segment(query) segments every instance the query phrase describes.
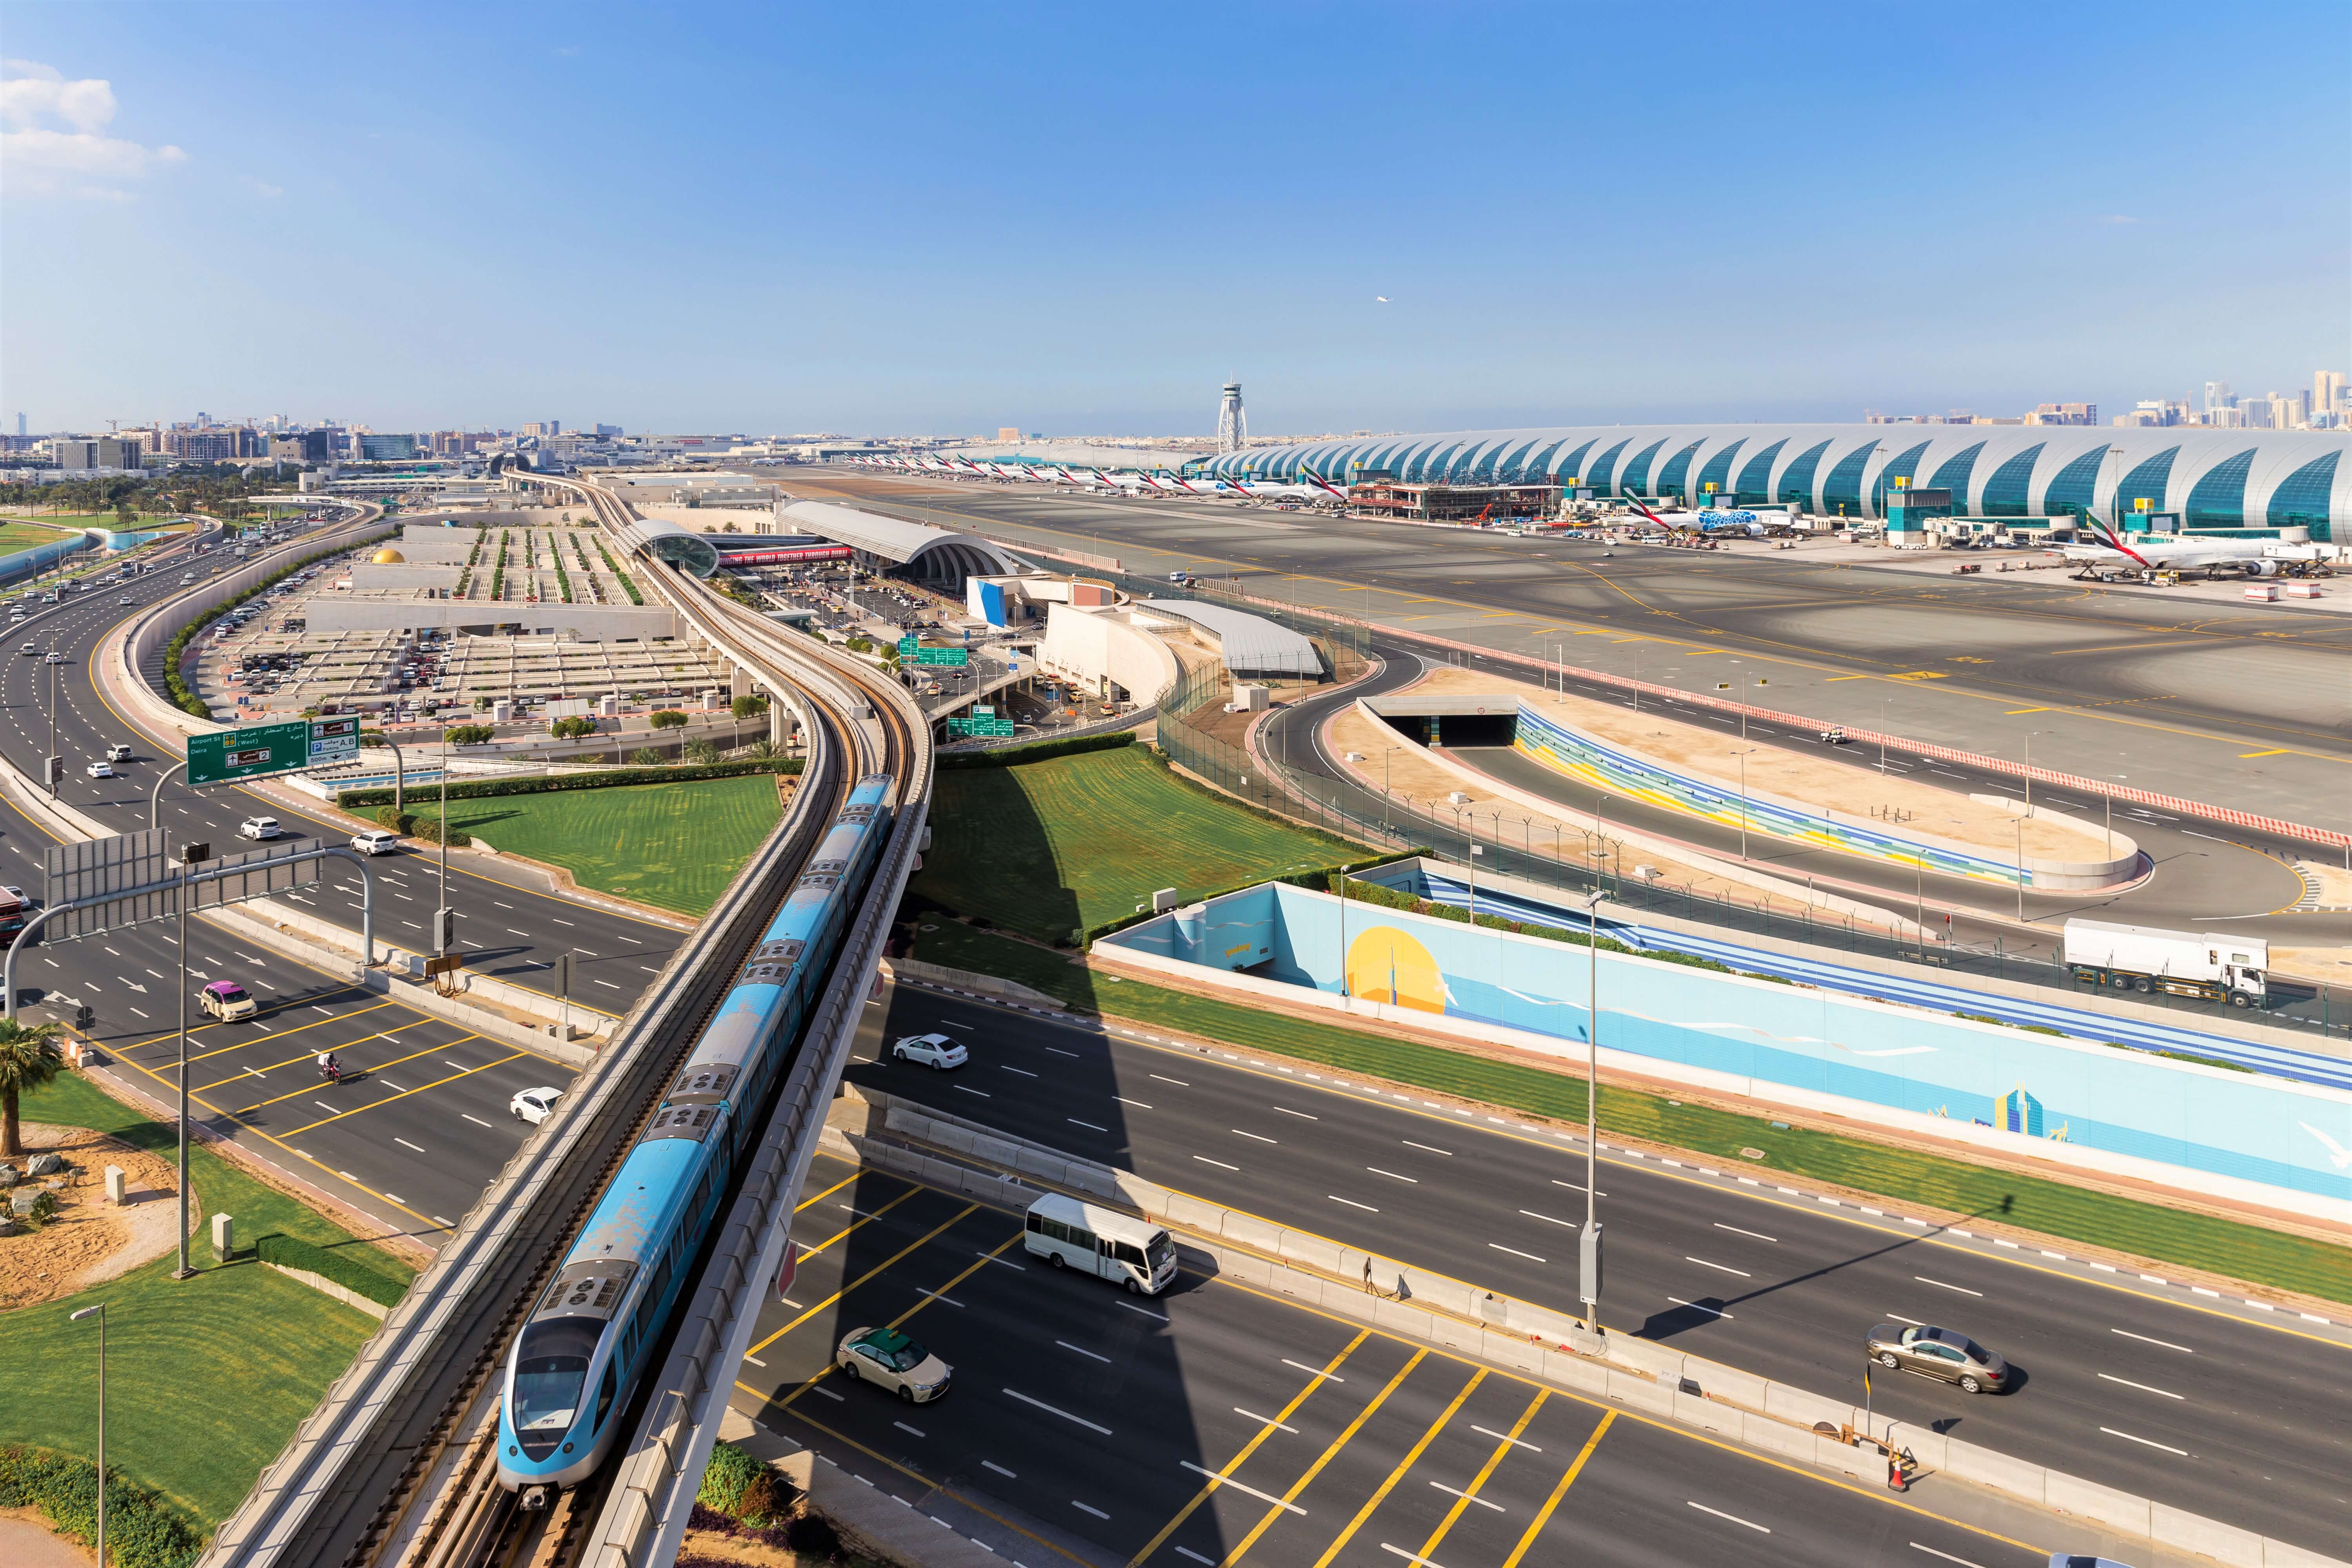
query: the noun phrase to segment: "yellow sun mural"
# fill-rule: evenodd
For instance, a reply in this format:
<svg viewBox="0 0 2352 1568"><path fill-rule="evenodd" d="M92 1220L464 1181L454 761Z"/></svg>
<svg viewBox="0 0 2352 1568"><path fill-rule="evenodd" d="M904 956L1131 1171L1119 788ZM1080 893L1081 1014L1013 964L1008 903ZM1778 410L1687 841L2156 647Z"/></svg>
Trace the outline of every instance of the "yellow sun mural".
<svg viewBox="0 0 2352 1568"><path fill-rule="evenodd" d="M1437 1014L1444 1012L1445 987L1437 963L1426 948L1407 932L1392 926L1376 926L1353 937L1347 953L1347 986L1349 995Z"/></svg>

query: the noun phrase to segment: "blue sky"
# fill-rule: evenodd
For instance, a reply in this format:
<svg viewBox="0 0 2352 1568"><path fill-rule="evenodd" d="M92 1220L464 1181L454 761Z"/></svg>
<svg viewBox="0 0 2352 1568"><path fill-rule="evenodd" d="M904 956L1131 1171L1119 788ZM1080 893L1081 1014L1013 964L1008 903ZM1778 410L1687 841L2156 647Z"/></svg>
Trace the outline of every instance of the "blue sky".
<svg viewBox="0 0 2352 1568"><path fill-rule="evenodd" d="M41 429L192 415L329 415L384 428L605 420L634 430L1194 432L1213 426L1218 383L1238 375L1257 432L1667 418L1859 418L1863 408L2011 414L2040 401L2177 396L2215 376L2253 395L2352 366L2352 10L2334 5L1574 5L938 6L17 4L7 7L7 158L0 169L0 409Z"/></svg>

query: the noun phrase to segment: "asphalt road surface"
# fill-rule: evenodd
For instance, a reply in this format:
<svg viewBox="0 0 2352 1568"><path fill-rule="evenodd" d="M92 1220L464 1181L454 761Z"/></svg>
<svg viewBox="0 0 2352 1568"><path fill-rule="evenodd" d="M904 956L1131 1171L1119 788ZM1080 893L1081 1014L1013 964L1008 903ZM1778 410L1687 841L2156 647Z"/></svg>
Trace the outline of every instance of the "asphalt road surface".
<svg viewBox="0 0 2352 1568"><path fill-rule="evenodd" d="M199 919L191 922L190 990L214 979L236 980L265 1003L261 1019L218 1026L192 1008L191 1087L200 1120L386 1224L434 1245L516 1149L528 1129L507 1112L516 1089L569 1084L571 1068L364 994L288 958L252 951ZM0 659L0 746L21 771L37 777L49 744L54 676L57 753L68 761L61 800L126 832L147 827L153 780L183 753L158 746L96 695L89 668L100 633L178 589L184 547L173 547L150 575L76 594L28 617L10 640L68 655L59 665L17 653ZM624 1014L683 940L679 931L453 867L448 889L468 967L551 994L554 956L576 953L575 998L610 1014ZM94 1037L165 1099L176 1092L178 955L174 922L162 921L76 941L40 942L18 957L18 1005L32 1020L68 1017L78 1002L96 1008ZM209 840L217 855L251 847L236 831L247 816L276 816L293 839L345 843L347 829L240 787L188 790L176 779L163 791L160 822L179 839ZM377 940L427 950L431 912L441 901L436 859L408 851L375 859ZM11 807L0 806L0 879L42 900L47 834ZM350 866L331 861L324 880L289 900L357 931L361 883ZM88 779L82 766L121 742L135 750L112 780ZM332 1087L321 1081L313 1058L331 1047L355 1077ZM220 552L196 559L208 571Z"/></svg>
<svg viewBox="0 0 2352 1568"><path fill-rule="evenodd" d="M2335 1394L2352 1365L2352 1335L2285 1314L2235 1310L2063 1262L1817 1202L1765 1184L1751 1187L1603 1151L1599 1210L1610 1234L1604 1324L1827 1395L1861 1399L1862 1335L1893 1318L1959 1329L2021 1367L2025 1383L2009 1395L1976 1396L1910 1375L1877 1379L1877 1409L2003 1452L2325 1552L2339 1544L2352 1499L2352 1413ZM968 1045L972 1064L952 1074L859 1060L850 1079L1209 1200L1559 1310L1575 1311L1575 1234L1585 1215L1583 1152L1555 1139L1282 1073L903 986L893 992L886 1026L856 1052L868 1058L879 1041L937 1029Z"/></svg>
<svg viewBox="0 0 2352 1568"><path fill-rule="evenodd" d="M1534 1564L1851 1563L2026 1568L2052 1549L1954 1523L1858 1486L1843 1485L1187 1270L1162 1297L1140 1300L1026 1255L1018 1215L820 1156L793 1229L803 1257L786 1301L766 1303L734 1398L739 1410L812 1446L847 1472L1027 1568L1054 1563L1278 1563L1321 1568L1534 1568ZM894 1321L952 1365L955 1384L935 1403L911 1405L833 1368L835 1348L845 1332Z"/></svg>
<svg viewBox="0 0 2352 1568"><path fill-rule="evenodd" d="M1147 577L1181 567L1209 578L1235 574L1250 591L1520 654L1565 647L1569 662L1711 694L1729 656L1770 682L1762 704L1859 728L1886 729L2006 759L2031 755L2038 765L2344 830L2352 828L2352 616L2301 607L2168 602L2151 593L2074 583L2058 574L1934 577L1874 566L1809 562L1805 550L1669 551L1435 529L1229 504L1086 498L1024 487L900 479L824 468L788 476L796 493L842 495L877 511L1110 556Z"/></svg>

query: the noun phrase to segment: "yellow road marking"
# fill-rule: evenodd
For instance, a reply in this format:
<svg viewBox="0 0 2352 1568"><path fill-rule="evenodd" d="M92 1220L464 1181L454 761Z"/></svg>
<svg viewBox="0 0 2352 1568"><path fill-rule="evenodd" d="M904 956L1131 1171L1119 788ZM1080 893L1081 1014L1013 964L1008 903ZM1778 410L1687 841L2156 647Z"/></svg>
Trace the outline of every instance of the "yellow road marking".
<svg viewBox="0 0 2352 1568"><path fill-rule="evenodd" d="M1576 1479L1615 1419L1615 1411L1605 1412L1591 1436L1560 1479L1504 1564L1504 1568L1517 1568L1567 1491Z"/></svg>
<svg viewBox="0 0 2352 1568"><path fill-rule="evenodd" d="M1393 1488L1458 1412L1464 1403L1488 1374L1486 1369L1478 1369L1361 1507L1334 1542L1317 1561L1314 1568L1327 1568Z"/></svg>
<svg viewBox="0 0 2352 1568"><path fill-rule="evenodd" d="M856 1181L862 1172L853 1171L852 1174L843 1179L833 1185L795 1205L795 1213L800 1212Z"/></svg>
<svg viewBox="0 0 2352 1568"><path fill-rule="evenodd" d="M803 1249L801 1256L805 1258L822 1251L912 1197L920 1190L919 1186L910 1184L908 1189L870 1213L861 1215L846 1226L812 1247Z"/></svg>
<svg viewBox="0 0 2352 1568"><path fill-rule="evenodd" d="M1426 1559L1433 1556L1447 1534L1520 1436L1549 1396L1549 1389L1539 1389L1505 1440L1498 1444L1488 1459L1420 1549L1419 1555Z"/></svg>
<svg viewBox="0 0 2352 1568"><path fill-rule="evenodd" d="M396 1100L519 1058L525 1053L516 1052L505 1058L484 1064L478 1068L461 1070L412 1089L399 1091L391 1097L326 1117L299 1128L293 1129L289 1135L297 1136L320 1126L389 1104Z"/></svg>
<svg viewBox="0 0 2352 1568"><path fill-rule="evenodd" d="M889 1322L888 1327L898 1328L922 1310L1025 1236L1025 1229L1018 1231L990 1252L976 1258L943 1284L938 1292L923 1292L923 1299ZM787 1408L803 1394L838 1370L838 1363L828 1357L825 1366L815 1374L804 1380L791 1394L780 1399L769 1395L767 1402Z"/></svg>
<svg viewBox="0 0 2352 1568"><path fill-rule="evenodd" d="M306 1084L295 1090L247 1105L238 1109L234 1114L241 1115L265 1108L285 1100L293 1098L304 1092L313 1089L317 1086ZM404 1062L416 1059L436 1050L447 1048L440 1046L430 1046L405 1057L400 1058L381 1065L387 1066L397 1066ZM467 1036L466 1039L478 1038L478 1036ZM240 1079L223 1080L228 1082L236 1082ZM461 1042L457 1041L452 1041L451 1046ZM514 1055L519 1056L523 1053L518 1052ZM289 1137L295 1134L289 1132ZM511 1057L506 1059L514 1059ZM297 1129L298 1132L302 1130Z"/></svg>
<svg viewBox="0 0 2352 1568"><path fill-rule="evenodd" d="M764 1348L810 1318L838 1301L842 1296L869 1281L975 1211L980 1205L971 1204L865 1274L845 1285L824 1300L803 1310L801 1314L751 1348L754 1352ZM912 1188L907 1197L923 1188Z"/></svg>
<svg viewBox="0 0 2352 1568"><path fill-rule="evenodd" d="M1222 1479L1228 1479L1278 1427L1278 1424L1286 1422L1350 1355L1370 1336L1370 1329L1362 1329L1313 1376L1275 1417L1275 1423L1266 1425L1244 1445L1241 1451L1209 1479L1161 1529L1129 1562L1128 1568L1138 1568L1214 1491Z"/></svg>
<svg viewBox="0 0 2352 1568"><path fill-rule="evenodd" d="M1283 1503L1290 1503L1314 1478L1354 1436L1426 1356L1426 1350L1417 1350L1400 1371L1317 1458L1284 1496ZM1219 1568L1231 1568L1286 1510L1279 1505L1270 1508L1261 1521L1223 1561Z"/></svg>
<svg viewBox="0 0 2352 1568"><path fill-rule="evenodd" d="M246 1077L267 1077L268 1073L305 1061L315 1061L315 1054L305 1050L295 1057L272 1062L264 1068L256 1069L241 1069L239 1074L214 1081L204 1086L206 1091L239 1082ZM389 1030L362 1039L341 1048L354 1050L362 1046L392 1037ZM208 1057L226 1053L217 1051L205 1054ZM205 1058L191 1057L191 1062ZM462 1038L475 1038L479 1037L468 1036Z"/></svg>
<svg viewBox="0 0 2352 1568"><path fill-rule="evenodd" d="M2006 710L2005 716L2012 716L2045 712L2054 710L2047 707L2034 707Z"/></svg>
<svg viewBox="0 0 2352 1568"><path fill-rule="evenodd" d="M360 1016L385 1006L400 1005L395 998L281 1030L276 1030L224 1047L219 1050L230 1050L260 1044L341 1018ZM175 1029L132 1045L125 1049L140 1049L153 1046L176 1042L179 1033ZM343 993L332 992L316 1002L285 1004L278 1008L277 1016L298 1005L322 1005ZM222 1020L190 1027L190 1038L201 1033L230 1026L228 1020ZM204 1054L214 1055L220 1051L212 1051ZM422 1020L426 1016L420 1014L418 1017ZM202 1059L193 1056L190 1060ZM355 986L345 990L358 990Z"/></svg>
<svg viewBox="0 0 2352 1568"><path fill-rule="evenodd" d="M2284 749L2247 752L2239 754L2242 760L2284 754L2288 754Z"/></svg>

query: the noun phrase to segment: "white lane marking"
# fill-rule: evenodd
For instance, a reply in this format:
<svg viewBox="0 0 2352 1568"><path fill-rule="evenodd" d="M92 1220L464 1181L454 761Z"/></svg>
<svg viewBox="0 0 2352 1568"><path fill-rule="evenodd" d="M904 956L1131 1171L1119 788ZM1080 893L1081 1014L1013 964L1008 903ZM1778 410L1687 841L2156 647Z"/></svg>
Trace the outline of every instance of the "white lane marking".
<svg viewBox="0 0 2352 1568"><path fill-rule="evenodd" d="M1491 1242L1487 1244L1490 1248L1541 1264L1547 1263L1548 1259L1514 1248Z"/></svg>
<svg viewBox="0 0 2352 1568"><path fill-rule="evenodd" d="M1981 1568L1981 1565L1966 1559L1914 1542L1908 1543L1913 1549L1947 1562L1960 1565L1960 1568Z"/></svg>
<svg viewBox="0 0 2352 1568"><path fill-rule="evenodd" d="M1009 1479L1017 1479L1017 1474L991 1461L982 1460L982 1467Z"/></svg>
<svg viewBox="0 0 2352 1568"><path fill-rule="evenodd" d="M1270 1426L1297 1436L1298 1429L1272 1417L1262 1415L1243 1407L1234 1406L1234 1412L1265 1426Z"/></svg>
<svg viewBox="0 0 2352 1568"><path fill-rule="evenodd" d="M1151 1079L1182 1087L1191 1087L1187 1080L1179 1080L1155 1073L1148 1074Z"/></svg>
<svg viewBox="0 0 2352 1568"><path fill-rule="evenodd" d="M922 1288L917 1288L919 1293L940 1303L961 1310L966 1304L945 1296L938 1292Z"/></svg>
<svg viewBox="0 0 2352 1568"><path fill-rule="evenodd" d="M1055 1340L1055 1345L1107 1365L1111 1363L1111 1358L1070 1343L1065 1341Z"/></svg>
<svg viewBox="0 0 2352 1568"><path fill-rule="evenodd" d="M1765 1235L1719 1222L1716 1222L1715 1228L1777 1244L1777 1238Z"/></svg>
<svg viewBox="0 0 2352 1568"><path fill-rule="evenodd" d="M1748 1272L1699 1258L1686 1254L1685 1259L1704 1267L1744 1278L1753 1278Z"/></svg>
<svg viewBox="0 0 2352 1568"><path fill-rule="evenodd" d="M1734 1315L1718 1309L1669 1296L1665 1298L1671 1302L1706 1312L1721 1319L1732 1320Z"/></svg>
<svg viewBox="0 0 2352 1568"><path fill-rule="evenodd" d="M427 1152L421 1147L396 1136L394 1142L417 1152Z"/></svg>
<svg viewBox="0 0 2352 1568"><path fill-rule="evenodd" d="M1409 1140L1400 1141L1406 1146L1412 1147L1447 1157L1453 1157L1454 1152Z"/></svg>
<svg viewBox="0 0 2352 1568"><path fill-rule="evenodd" d="M1474 1424L1472 1430L1485 1436L1534 1452L1540 1453L1544 1450L1538 1446Z"/></svg>
<svg viewBox="0 0 2352 1568"><path fill-rule="evenodd" d="M1075 1118L1065 1118L1071 1124L1076 1125L1101 1132L1108 1132L1109 1129L1099 1125L1084 1121Z"/></svg>
<svg viewBox="0 0 2352 1568"><path fill-rule="evenodd" d="M1057 1415L1076 1427L1084 1427L1088 1432L1100 1432L1105 1436L1115 1436L1110 1427L1097 1427L1084 1415L1073 1415L1040 1399L1033 1399L1019 1389L1001 1389L1008 1399L1016 1399L1026 1405L1033 1405L1050 1415Z"/></svg>
<svg viewBox="0 0 2352 1568"><path fill-rule="evenodd" d="M993 1098L985 1091L974 1089L963 1085L959 1084L950 1086L962 1092L982 1098Z"/></svg>
<svg viewBox="0 0 2352 1568"><path fill-rule="evenodd" d="M1206 1565L1206 1568L1217 1568L1216 1561L1180 1545L1172 1548L1178 1554L1194 1562Z"/></svg>
<svg viewBox="0 0 2352 1568"><path fill-rule="evenodd" d="M1118 1304L1129 1310L1153 1319L1165 1324L1171 1321L1166 1315L1122 1300Z"/></svg>
<svg viewBox="0 0 2352 1568"><path fill-rule="evenodd" d="M1278 1140L1245 1131L1239 1129L1232 1129L1231 1131L1237 1135L1255 1141L1270 1144L1278 1143Z"/></svg>
<svg viewBox="0 0 2352 1568"><path fill-rule="evenodd" d="M1574 1191L1583 1192L1587 1190L1583 1184L1568 1182L1563 1180L1554 1179L1552 1184ZM1597 1191L1595 1196L1605 1196L1610 1195L1604 1191Z"/></svg>
<svg viewBox="0 0 2352 1568"><path fill-rule="evenodd" d="M1725 1512L1712 1509L1693 1500L1688 1502L1687 1506L1703 1512L1763 1533L1773 1533L1769 1528Z"/></svg>
<svg viewBox="0 0 2352 1568"><path fill-rule="evenodd" d="M1419 1184L1419 1179L1403 1175L1377 1167L1368 1167L1364 1168L1369 1172L1413 1184Z"/></svg>
<svg viewBox="0 0 2352 1568"><path fill-rule="evenodd" d="M1422 1568L1442 1568L1441 1564L1388 1542L1381 1542L1381 1549Z"/></svg>
<svg viewBox="0 0 2352 1568"><path fill-rule="evenodd" d="M2141 1391L2180 1401L2186 1399L2183 1395L2103 1373L2096 1374L2100 1379Z"/></svg>
<svg viewBox="0 0 2352 1568"><path fill-rule="evenodd" d="M765 1369L769 1363L746 1352L742 1359L747 1363Z"/></svg>
<svg viewBox="0 0 2352 1568"><path fill-rule="evenodd" d="M1118 1102L1140 1109L1149 1110L1155 1109L1152 1105L1122 1096L1114 1095L1112 1098Z"/></svg>
<svg viewBox="0 0 2352 1568"><path fill-rule="evenodd" d="M1915 1276L1915 1280L1939 1288L1981 1299L1983 1292L1950 1284L1926 1277Z"/></svg>
<svg viewBox="0 0 2352 1568"><path fill-rule="evenodd" d="M1368 1212L1380 1213L1379 1209L1373 1206L1340 1197L1336 1194L1326 1194L1330 1200Z"/></svg>
<svg viewBox="0 0 2352 1568"><path fill-rule="evenodd" d="M486 1128L492 1128L492 1124L473 1117L468 1113L461 1113L462 1119L474 1122L478 1125Z"/></svg>
<svg viewBox="0 0 2352 1568"><path fill-rule="evenodd" d="M1206 1469L1190 1461L1180 1461L1182 1467L1209 1479L1217 1485L1232 1489L1283 1509L1297 1516L1306 1517L1307 1510L1278 1497L1256 1489L1228 1477Z"/></svg>
<svg viewBox="0 0 2352 1568"><path fill-rule="evenodd" d="M1240 1167L1196 1154L1191 1157L1198 1162L1211 1164L1230 1171L1237 1171Z"/></svg>
<svg viewBox="0 0 2352 1568"><path fill-rule="evenodd" d="M820 1384L810 1384L808 1390L838 1402L845 1402L846 1396L834 1390L826 1388Z"/></svg>
<svg viewBox="0 0 2352 1568"><path fill-rule="evenodd" d="M1893 1321L1916 1327L1923 1327L1927 1326L1922 1321L1889 1312L1885 1315Z"/></svg>
<svg viewBox="0 0 2352 1568"><path fill-rule="evenodd" d="M1533 1211L1522 1209L1518 1211L1524 1216L1536 1218L1541 1221L1570 1228L1580 1228L1579 1223L1557 1218Z"/></svg>
<svg viewBox="0 0 2352 1568"><path fill-rule="evenodd" d="M895 1427L920 1438L928 1436L923 1431L902 1421L893 1421Z"/></svg>
<svg viewBox="0 0 2352 1568"><path fill-rule="evenodd" d="M1434 1489L1497 1512L1507 1511L1499 1505L1465 1491L1446 1486L1432 1479L1428 1484Z"/></svg>
<svg viewBox="0 0 2352 1568"><path fill-rule="evenodd" d="M2183 1458L2189 1457L2187 1451L2113 1428L2102 1426L2098 1429L2105 1434L2116 1436L2138 1444L2171 1453Z"/></svg>
<svg viewBox="0 0 2352 1568"><path fill-rule="evenodd" d="M1318 1379L1344 1384L1347 1380L1343 1377L1284 1357L1281 1363L1307 1373Z"/></svg>
<svg viewBox="0 0 2352 1568"><path fill-rule="evenodd" d="M2116 1328L2112 1328L2111 1332L2124 1337L2187 1353L2197 1353L2190 1348Z"/></svg>
<svg viewBox="0 0 2352 1568"><path fill-rule="evenodd" d="M1020 1076L1029 1077L1034 1079L1039 1077L1037 1073L1015 1068L1003 1064L999 1064L1000 1069L1014 1073Z"/></svg>
<svg viewBox="0 0 2352 1568"><path fill-rule="evenodd" d="M984 1253L974 1254L986 1261L992 1262L1017 1271L1026 1271L1024 1266L1010 1262L1009 1260Z"/></svg>
<svg viewBox="0 0 2352 1568"><path fill-rule="evenodd" d="M1319 1117L1297 1111L1277 1105L1269 1108L1278 1112L1294 1116L1296 1118L1312 1121L1319 1121Z"/></svg>
<svg viewBox="0 0 2352 1568"><path fill-rule="evenodd" d="M1043 1048L1053 1054L1058 1054L1073 1059L1082 1059L1079 1053L1070 1051L1048 1046Z"/></svg>

